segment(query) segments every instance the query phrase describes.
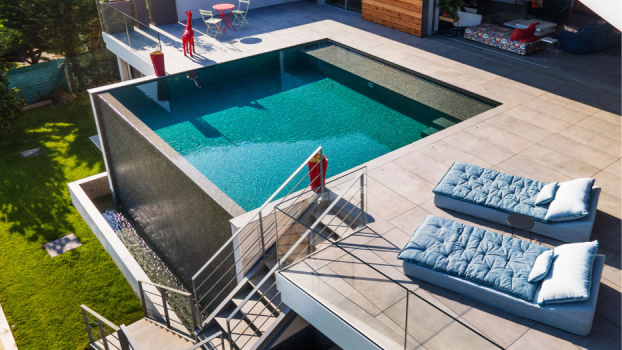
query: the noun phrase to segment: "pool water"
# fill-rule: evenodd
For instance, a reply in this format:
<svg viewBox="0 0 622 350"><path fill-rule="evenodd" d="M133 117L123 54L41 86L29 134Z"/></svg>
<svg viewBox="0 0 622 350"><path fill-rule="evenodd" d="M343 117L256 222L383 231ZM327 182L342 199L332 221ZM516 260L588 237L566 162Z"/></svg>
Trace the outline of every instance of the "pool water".
<svg viewBox="0 0 622 350"><path fill-rule="evenodd" d="M357 166L489 109L491 106L412 76L342 48L329 44L316 44L262 55L198 70L192 73L172 76L164 80L112 91L112 95L246 211L260 206L318 146L322 146L324 154L329 158L328 177Z"/></svg>

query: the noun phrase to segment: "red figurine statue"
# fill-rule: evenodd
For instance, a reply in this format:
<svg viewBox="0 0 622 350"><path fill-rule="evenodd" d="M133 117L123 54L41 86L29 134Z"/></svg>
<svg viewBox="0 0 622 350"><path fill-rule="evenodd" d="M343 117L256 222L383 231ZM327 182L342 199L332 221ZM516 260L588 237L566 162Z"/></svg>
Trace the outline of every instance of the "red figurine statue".
<svg viewBox="0 0 622 350"><path fill-rule="evenodd" d="M196 53L194 43L194 32L192 28L192 11L188 9L185 13L187 16L187 23L186 28L182 37L182 41L184 52L185 57L187 52L190 53L191 58L193 56L193 52Z"/></svg>

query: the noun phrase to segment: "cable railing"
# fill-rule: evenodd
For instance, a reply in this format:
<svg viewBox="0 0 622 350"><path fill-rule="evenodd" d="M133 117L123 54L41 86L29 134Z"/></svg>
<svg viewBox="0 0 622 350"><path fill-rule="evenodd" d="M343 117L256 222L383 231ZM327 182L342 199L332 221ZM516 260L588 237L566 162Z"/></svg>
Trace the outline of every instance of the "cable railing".
<svg viewBox="0 0 622 350"><path fill-rule="evenodd" d="M105 350L141 350L137 345L133 338L127 329L125 325L117 326L85 305L80 306L90 343L98 348L102 348Z"/></svg>
<svg viewBox="0 0 622 350"><path fill-rule="evenodd" d="M143 23L107 3L98 2L99 13L104 32L122 42L134 51L140 51L151 52L157 50L162 50L162 46L159 32L151 28L150 25Z"/></svg>
<svg viewBox="0 0 622 350"><path fill-rule="evenodd" d="M140 297L145 318L152 320L164 326L168 329L185 337L191 337L198 341L197 335L200 325L193 294L183 291L178 290L162 285L138 280L138 284ZM144 287L149 286L156 289L157 294ZM175 308L170 307L175 304Z"/></svg>
<svg viewBox="0 0 622 350"><path fill-rule="evenodd" d="M460 320L455 318L411 290L414 285L412 281L406 277L401 281L388 275L394 268L385 261L365 260L371 250L364 245L359 245L355 250L348 242L348 237L365 227L365 221L360 221L360 226L349 234L337 238L331 237L330 232L326 232L328 227L337 227L350 224L339 222L334 226L324 219L332 213L345 211L357 219L365 220L364 207L365 200L364 173L359 173L321 215L310 225L306 225L277 204L274 214L281 213L306 229L279 260L276 267L279 271L296 270L296 265L306 260L316 258L322 262L316 266L310 262L298 272L308 274L308 269L312 268L312 274L319 276L326 276L325 267L332 263L341 264L343 270L332 271L328 274L332 281L338 278L364 284L363 288L375 284L386 283L381 287L387 296L391 296L392 304L388 312L392 317L387 316L398 327L388 327L375 318L365 319L351 314L351 305L345 308L337 302L331 303L332 300L340 300L333 295L320 301L326 307L380 348L385 349L409 349L424 345L432 337L442 334L449 337L459 334L471 337L473 348L503 348ZM330 248L339 249L340 253L334 254L318 255ZM332 292L342 294L344 299L348 299L347 291L343 291L338 287ZM360 196L360 203L350 204ZM420 329L424 323L428 334ZM357 204L360 205L360 213L356 213ZM340 215L335 215L332 220L339 220ZM279 241L282 236L277 229ZM293 284L297 283L285 275Z"/></svg>
<svg viewBox="0 0 622 350"><path fill-rule="evenodd" d="M319 176L309 179L311 171L319 170L320 175L323 171L323 165L320 161L307 172L303 172L312 158L318 154L322 157L322 147L318 147L296 170L265 202L259 209L244 222L232 236L209 260L192 278L193 293L199 310L199 315L204 319L214 311L236 288L241 286L246 279L247 274L261 261L266 265L272 253L276 242L276 224L271 213L275 204L271 204L275 198L292 186L294 179L298 182L292 187L295 188L305 181L316 180ZM324 181L321 177L321 187L325 186ZM284 199L293 191L289 190Z"/></svg>

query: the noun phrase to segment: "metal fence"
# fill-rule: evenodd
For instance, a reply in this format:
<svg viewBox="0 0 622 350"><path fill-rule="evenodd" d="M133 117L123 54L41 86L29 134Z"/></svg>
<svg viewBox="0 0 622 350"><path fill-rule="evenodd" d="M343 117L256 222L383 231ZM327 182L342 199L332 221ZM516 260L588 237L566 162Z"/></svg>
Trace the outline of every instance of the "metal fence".
<svg viewBox="0 0 622 350"><path fill-rule="evenodd" d="M9 88L18 88L27 105L49 99L57 92L79 92L94 87L100 86L119 81L120 77L116 56L105 48L95 50L55 60L9 70L8 74Z"/></svg>

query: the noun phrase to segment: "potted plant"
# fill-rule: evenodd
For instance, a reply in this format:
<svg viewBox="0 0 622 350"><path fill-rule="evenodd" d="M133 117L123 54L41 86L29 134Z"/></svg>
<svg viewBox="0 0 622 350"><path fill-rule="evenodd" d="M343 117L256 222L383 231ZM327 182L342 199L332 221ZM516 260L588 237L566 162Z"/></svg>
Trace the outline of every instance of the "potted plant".
<svg viewBox="0 0 622 350"><path fill-rule="evenodd" d="M160 51L155 51L150 54L150 55L155 72L156 76L160 77L166 75L165 70L164 60L164 56L162 52Z"/></svg>
<svg viewBox="0 0 622 350"><path fill-rule="evenodd" d="M317 193L321 192L322 186L321 188L322 183L325 183L327 168L327 160L326 156L322 155L322 162L321 167L318 163L320 162L320 154L318 153L308 162L309 174L311 183L311 187L313 191ZM320 178L320 167L322 172L322 176Z"/></svg>
<svg viewBox="0 0 622 350"><path fill-rule="evenodd" d="M452 19L458 19L457 12L460 7L464 5L464 0L438 0L437 5L442 16Z"/></svg>

